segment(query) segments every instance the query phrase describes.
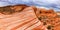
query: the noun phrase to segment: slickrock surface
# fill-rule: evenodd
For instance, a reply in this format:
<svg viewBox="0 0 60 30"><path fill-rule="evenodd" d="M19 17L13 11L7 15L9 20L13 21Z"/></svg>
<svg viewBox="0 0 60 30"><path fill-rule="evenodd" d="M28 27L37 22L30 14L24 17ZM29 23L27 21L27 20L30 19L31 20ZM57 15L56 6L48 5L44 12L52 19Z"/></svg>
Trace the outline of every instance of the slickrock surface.
<svg viewBox="0 0 60 30"><path fill-rule="evenodd" d="M42 8L37 8L33 6L19 5L13 5L15 6L10 6L0 7L0 30L60 30L60 14L56 12L52 9L46 10L48 9Z"/></svg>
<svg viewBox="0 0 60 30"><path fill-rule="evenodd" d="M45 28L45 27L41 21L40 22L36 15L35 11L33 7L23 6L11 6L13 7L8 6L6 7L0 7L0 30L47 30L47 28Z"/></svg>

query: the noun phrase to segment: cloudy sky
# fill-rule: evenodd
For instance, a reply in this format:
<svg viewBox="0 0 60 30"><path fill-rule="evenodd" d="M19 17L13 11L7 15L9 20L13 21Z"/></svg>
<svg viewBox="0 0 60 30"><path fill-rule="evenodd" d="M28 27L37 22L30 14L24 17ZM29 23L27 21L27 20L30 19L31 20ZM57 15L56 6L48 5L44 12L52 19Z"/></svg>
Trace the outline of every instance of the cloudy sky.
<svg viewBox="0 0 60 30"><path fill-rule="evenodd" d="M0 6L4 6L11 5L20 4L33 5L40 7L51 8L55 9L55 11L60 11L60 0L0 0Z"/></svg>

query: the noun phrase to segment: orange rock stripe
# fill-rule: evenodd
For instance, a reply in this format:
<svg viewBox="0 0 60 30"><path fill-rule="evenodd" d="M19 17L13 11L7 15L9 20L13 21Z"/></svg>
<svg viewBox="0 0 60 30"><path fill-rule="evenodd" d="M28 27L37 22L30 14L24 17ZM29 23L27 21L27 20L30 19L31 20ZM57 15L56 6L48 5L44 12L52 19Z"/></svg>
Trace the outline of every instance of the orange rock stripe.
<svg viewBox="0 0 60 30"><path fill-rule="evenodd" d="M32 25L39 21L40 20L36 20L35 18L35 20L30 22L19 28L16 30L23 30Z"/></svg>
<svg viewBox="0 0 60 30"><path fill-rule="evenodd" d="M15 30L20 27L30 22L35 19L35 18L27 22L25 22L11 29L11 30Z"/></svg>
<svg viewBox="0 0 60 30"><path fill-rule="evenodd" d="M26 28L25 29L25 30L34 25L38 23L40 21L37 21L37 22L33 24Z"/></svg>

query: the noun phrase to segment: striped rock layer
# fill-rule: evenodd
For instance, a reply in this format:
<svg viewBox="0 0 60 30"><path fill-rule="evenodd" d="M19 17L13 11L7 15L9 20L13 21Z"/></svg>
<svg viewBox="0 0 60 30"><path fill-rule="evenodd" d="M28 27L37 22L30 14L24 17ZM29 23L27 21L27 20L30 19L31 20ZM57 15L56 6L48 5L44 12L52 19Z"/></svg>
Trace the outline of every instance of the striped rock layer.
<svg viewBox="0 0 60 30"><path fill-rule="evenodd" d="M0 17L1 15L0 20L0 30L48 30L43 26L42 22L40 22L36 15L34 10L33 7L28 7L23 10L24 11L19 12L9 15L5 15L1 14Z"/></svg>

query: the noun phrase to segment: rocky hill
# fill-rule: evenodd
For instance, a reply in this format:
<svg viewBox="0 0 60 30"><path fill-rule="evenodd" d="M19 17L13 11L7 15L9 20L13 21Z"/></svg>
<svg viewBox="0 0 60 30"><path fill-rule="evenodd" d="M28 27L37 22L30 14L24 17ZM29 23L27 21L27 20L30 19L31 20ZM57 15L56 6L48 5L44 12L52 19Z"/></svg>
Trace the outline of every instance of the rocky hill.
<svg viewBox="0 0 60 30"><path fill-rule="evenodd" d="M38 16L41 22L43 22L43 25L46 26L47 29L50 30L60 30L60 15L59 15L52 9L48 10L43 8L44 9L39 9L39 11L38 11L40 14Z"/></svg>

